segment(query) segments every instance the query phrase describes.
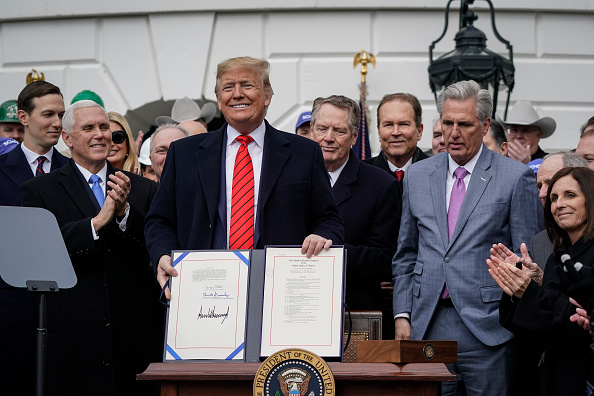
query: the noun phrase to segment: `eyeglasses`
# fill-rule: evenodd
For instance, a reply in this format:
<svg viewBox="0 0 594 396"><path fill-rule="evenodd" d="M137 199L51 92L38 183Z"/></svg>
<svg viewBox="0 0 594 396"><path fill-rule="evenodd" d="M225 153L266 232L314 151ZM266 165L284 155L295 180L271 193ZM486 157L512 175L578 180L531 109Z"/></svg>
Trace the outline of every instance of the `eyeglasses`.
<svg viewBox="0 0 594 396"><path fill-rule="evenodd" d="M117 130L112 132L112 142L116 144L119 144L124 142L127 138L127 133L123 130Z"/></svg>

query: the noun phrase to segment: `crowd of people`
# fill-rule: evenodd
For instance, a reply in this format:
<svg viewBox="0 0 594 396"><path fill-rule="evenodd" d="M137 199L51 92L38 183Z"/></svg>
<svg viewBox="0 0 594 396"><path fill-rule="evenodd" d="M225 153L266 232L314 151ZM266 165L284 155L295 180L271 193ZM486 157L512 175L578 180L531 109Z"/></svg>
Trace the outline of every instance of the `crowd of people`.
<svg viewBox="0 0 594 396"><path fill-rule="evenodd" d="M593 367L589 318L594 308L594 171L594 116L583 125L576 152L545 153L538 143L554 133L557 125L551 117L540 117L530 102L517 101L506 119L493 119L491 94L474 81L462 81L447 87L437 100L439 116L432 121L432 150L424 152L417 146L424 132L421 104L412 93L386 94L377 106L378 137L382 151L376 157L361 161L352 149L359 135L360 106L347 96L335 95L314 99L312 111L301 114L291 134L277 130L264 119L273 96L268 61L247 57L227 59L217 66L215 93L225 124L217 130L206 131L216 112L214 103L201 107L188 97L177 100L170 116L155 117L156 130L135 140L125 116L105 109L100 97L85 90L66 108L59 87L39 80L26 86L15 100L0 105L0 205L47 208L56 217L77 277L77 286L48 297L48 394L154 394L158 384L134 379L150 362L162 360L165 308L159 301L171 298L167 280L178 273L171 263L171 250L230 249L260 249L268 245L298 245L308 258L334 245L345 245L347 257L345 303L349 309L383 311L383 339L455 340L458 344L458 362L447 365L461 380L442 384L443 395L585 395ZM34 393L36 306L35 297L0 280L0 335L11 343L0 349L1 371L12 380L0 382L0 393L30 394ZM60 138L69 149L62 154L54 147Z"/></svg>

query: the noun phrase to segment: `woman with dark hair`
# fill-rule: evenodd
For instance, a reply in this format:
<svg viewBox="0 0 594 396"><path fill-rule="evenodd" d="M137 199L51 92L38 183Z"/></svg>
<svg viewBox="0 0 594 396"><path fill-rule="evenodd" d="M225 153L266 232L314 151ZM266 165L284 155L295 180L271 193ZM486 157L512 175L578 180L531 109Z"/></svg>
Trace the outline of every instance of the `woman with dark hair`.
<svg viewBox="0 0 594 396"><path fill-rule="evenodd" d="M544 352L541 362L540 395L585 395L586 383L594 366L589 347L592 341L588 333L577 324L569 320L576 312L576 307L568 296L550 286L551 282L559 282L554 266L561 265L560 255L567 252L574 261L590 266L594 265L594 172L587 168L563 168L551 179L545 203L545 226L556 253L549 256L542 277L542 284L538 282L539 274L523 245L521 259L500 243L491 250L491 260L487 260L490 274L504 292L500 305L500 323L507 329L536 343ZM532 273L527 273L528 267Z"/></svg>

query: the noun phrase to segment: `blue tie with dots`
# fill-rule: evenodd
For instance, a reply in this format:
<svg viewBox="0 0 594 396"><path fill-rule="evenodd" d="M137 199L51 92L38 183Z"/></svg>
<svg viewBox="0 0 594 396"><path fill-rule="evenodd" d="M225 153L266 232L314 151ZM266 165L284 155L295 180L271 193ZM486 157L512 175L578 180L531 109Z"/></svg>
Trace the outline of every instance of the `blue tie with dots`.
<svg viewBox="0 0 594 396"><path fill-rule="evenodd" d="M105 197L102 189L100 185L101 179L99 176L95 175L91 175L90 179L89 177L89 182L92 183L92 191L95 196L100 207L102 208L105 200Z"/></svg>

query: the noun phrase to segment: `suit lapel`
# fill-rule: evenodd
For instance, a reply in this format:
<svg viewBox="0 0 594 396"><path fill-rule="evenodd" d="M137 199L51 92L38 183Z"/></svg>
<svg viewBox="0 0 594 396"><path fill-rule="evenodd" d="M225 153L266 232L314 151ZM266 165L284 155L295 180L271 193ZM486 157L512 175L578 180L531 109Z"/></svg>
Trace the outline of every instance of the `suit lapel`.
<svg viewBox="0 0 594 396"><path fill-rule="evenodd" d="M285 165L291 154L288 148L289 142L283 137L281 132L274 129L266 121L266 130L261 171L258 204L258 217L260 217L268 199Z"/></svg>
<svg viewBox="0 0 594 396"><path fill-rule="evenodd" d="M448 156L444 155L440 164L429 174L430 182L430 188L438 230L442 238L444 249L447 249L449 243L448 236L447 215L447 211L445 195L448 164Z"/></svg>
<svg viewBox="0 0 594 396"><path fill-rule="evenodd" d="M224 136L226 128L226 123L223 127L216 131L210 132L208 137L201 142L199 151L195 154L196 163L200 177L201 182L207 205L210 220L214 224L216 217L217 211L222 169L221 169L222 155Z"/></svg>
<svg viewBox="0 0 594 396"><path fill-rule="evenodd" d="M19 145L7 154L6 165L4 169L6 174L17 186L21 186L24 182L34 177L34 176L24 154L21 148L21 145Z"/></svg>
<svg viewBox="0 0 594 396"><path fill-rule="evenodd" d="M63 155L54 147L52 156L51 167L50 171L52 171L58 169L62 167L68 162L68 158Z"/></svg>
<svg viewBox="0 0 594 396"><path fill-rule="evenodd" d="M484 192L491 178L491 174L487 171L490 167L493 152L484 146L482 152L478 160L470 179L458 218L450 243L450 247L453 244L461 232L478 203Z"/></svg>
<svg viewBox="0 0 594 396"><path fill-rule="evenodd" d="M351 150L348 161L334 185L332 189L333 193L337 206L339 206L351 196L349 185L356 182L358 170L360 165L359 160L355 156L354 152Z"/></svg>
<svg viewBox="0 0 594 396"><path fill-rule="evenodd" d="M71 160L59 170L61 177L59 182L85 217L94 217L98 212L96 207L90 199L86 189L88 187L83 184L82 178L73 160Z"/></svg>

